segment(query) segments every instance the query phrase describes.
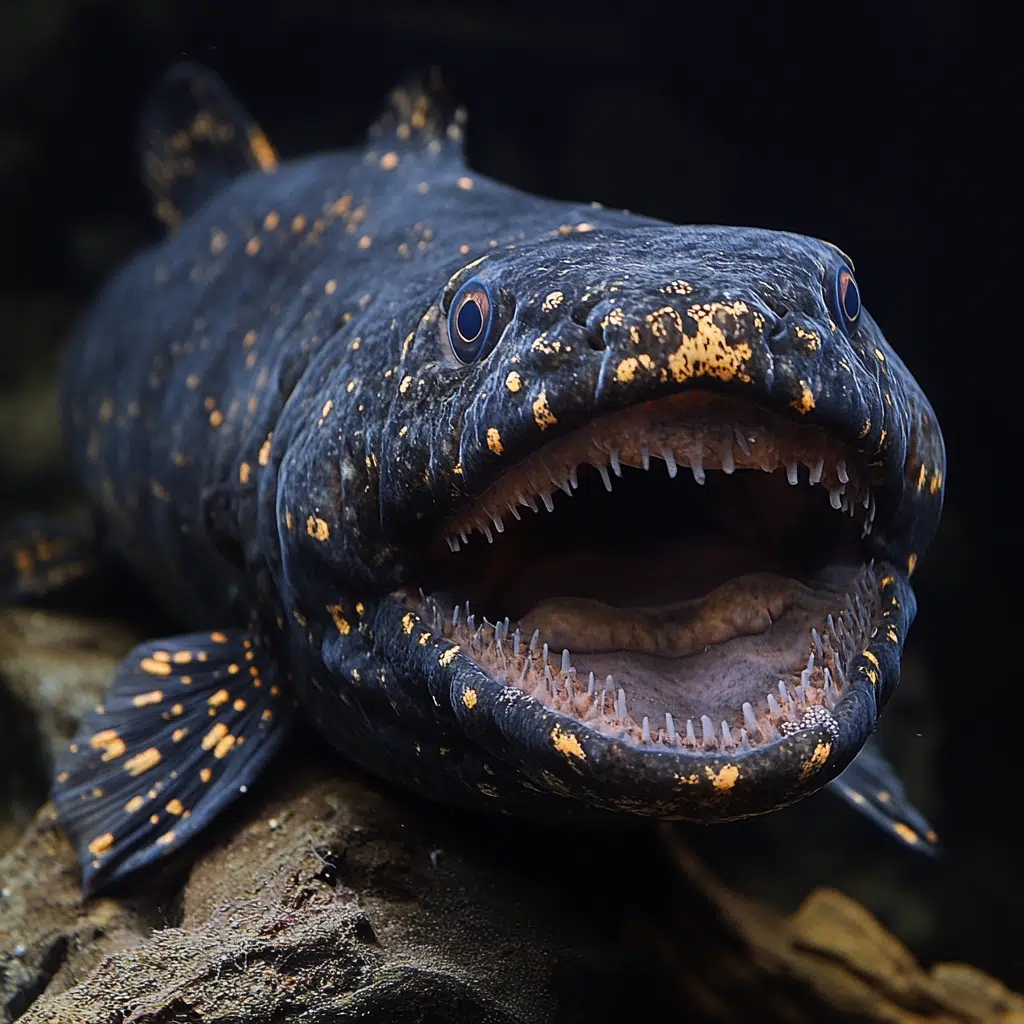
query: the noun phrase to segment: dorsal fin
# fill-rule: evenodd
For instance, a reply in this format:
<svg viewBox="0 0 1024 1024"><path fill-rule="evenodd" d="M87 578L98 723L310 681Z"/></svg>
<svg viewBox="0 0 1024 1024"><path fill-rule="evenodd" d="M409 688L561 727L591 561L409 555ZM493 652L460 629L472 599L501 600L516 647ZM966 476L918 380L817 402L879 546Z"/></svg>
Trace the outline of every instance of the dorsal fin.
<svg viewBox="0 0 1024 1024"><path fill-rule="evenodd" d="M251 170L273 171L278 164L276 154L265 136L214 72L190 62L182 62L171 68L158 87L143 116L139 139L145 183L154 197L156 215L172 229L233 179Z"/></svg>
<svg viewBox="0 0 1024 1024"><path fill-rule="evenodd" d="M384 110L370 128L369 137L372 143L392 147L397 150L412 150L463 162L463 144L466 115L465 107L452 106L438 68L408 74L390 93Z"/></svg>

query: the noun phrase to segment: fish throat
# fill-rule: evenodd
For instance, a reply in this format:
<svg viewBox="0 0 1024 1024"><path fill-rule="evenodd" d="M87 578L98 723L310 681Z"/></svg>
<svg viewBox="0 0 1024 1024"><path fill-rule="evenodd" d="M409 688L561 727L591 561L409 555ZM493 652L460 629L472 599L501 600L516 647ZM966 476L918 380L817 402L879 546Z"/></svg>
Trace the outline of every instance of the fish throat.
<svg viewBox="0 0 1024 1024"><path fill-rule="evenodd" d="M846 689L848 666L873 635L880 589L864 545L874 526L875 500L862 457L823 431L736 400L689 392L603 416L534 452L494 482L480 497L446 521L423 571L418 610L492 675L593 728L638 744L713 750L755 747L812 724L833 722L831 711Z"/></svg>

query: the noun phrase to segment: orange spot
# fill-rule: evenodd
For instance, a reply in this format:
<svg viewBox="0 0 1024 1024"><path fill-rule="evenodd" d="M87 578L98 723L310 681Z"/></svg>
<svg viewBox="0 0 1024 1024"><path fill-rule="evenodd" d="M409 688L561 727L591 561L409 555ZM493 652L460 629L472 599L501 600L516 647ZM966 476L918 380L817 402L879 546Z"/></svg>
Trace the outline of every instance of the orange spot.
<svg viewBox="0 0 1024 1024"><path fill-rule="evenodd" d="M254 256L259 253L261 246L261 240L257 237L253 237L247 241L245 250L247 255Z"/></svg>
<svg viewBox="0 0 1024 1024"><path fill-rule="evenodd" d="M182 814L184 810L184 806L179 799L175 798L166 804L165 810L172 815L178 816Z"/></svg>
<svg viewBox="0 0 1024 1024"><path fill-rule="evenodd" d="M208 705L212 707L217 707L222 705L228 701L230 697L228 690L222 688L208 699Z"/></svg>
<svg viewBox="0 0 1024 1024"><path fill-rule="evenodd" d="M228 733L228 727L223 723L216 723L203 738L201 742L201 746L203 750L209 750L214 748Z"/></svg>
<svg viewBox="0 0 1024 1024"><path fill-rule="evenodd" d="M220 410L214 409L209 415L209 423L215 429L222 425L224 419L223 414Z"/></svg>
<svg viewBox="0 0 1024 1024"><path fill-rule="evenodd" d="M272 210L267 213L263 222L264 229L268 231L273 231L278 227L280 220L280 216L276 211Z"/></svg>
<svg viewBox="0 0 1024 1024"><path fill-rule="evenodd" d="M131 776L137 776L159 764L162 759L160 751L154 747L150 747L134 757L125 762L124 768Z"/></svg>
<svg viewBox="0 0 1024 1024"><path fill-rule="evenodd" d="M135 707L140 707L160 703L163 699L163 692L160 690L155 690L136 695L133 699L132 702Z"/></svg>
<svg viewBox="0 0 1024 1024"><path fill-rule="evenodd" d="M165 662L157 660L148 656L140 661L140 668L148 674L162 676L167 676L171 674L171 666Z"/></svg>
<svg viewBox="0 0 1024 1024"><path fill-rule="evenodd" d="M114 838L113 834L108 832L91 841L88 845L89 851L94 855L98 856L112 846L114 842Z"/></svg>

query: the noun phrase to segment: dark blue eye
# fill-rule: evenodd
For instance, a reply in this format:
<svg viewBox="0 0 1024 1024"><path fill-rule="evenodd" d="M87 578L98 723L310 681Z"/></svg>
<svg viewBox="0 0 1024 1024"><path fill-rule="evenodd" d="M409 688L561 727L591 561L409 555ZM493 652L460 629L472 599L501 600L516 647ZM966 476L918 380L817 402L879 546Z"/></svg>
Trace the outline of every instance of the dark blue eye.
<svg viewBox="0 0 1024 1024"><path fill-rule="evenodd" d="M493 306L488 288L482 281L473 280L463 285L455 295L448 312L448 334L453 353L460 362L468 364L483 358L489 352L494 328Z"/></svg>
<svg viewBox="0 0 1024 1024"><path fill-rule="evenodd" d="M858 286L849 267L843 266L837 270L835 281L835 301L838 310L843 319L844 325L848 330L853 327L859 316L861 309L861 300Z"/></svg>

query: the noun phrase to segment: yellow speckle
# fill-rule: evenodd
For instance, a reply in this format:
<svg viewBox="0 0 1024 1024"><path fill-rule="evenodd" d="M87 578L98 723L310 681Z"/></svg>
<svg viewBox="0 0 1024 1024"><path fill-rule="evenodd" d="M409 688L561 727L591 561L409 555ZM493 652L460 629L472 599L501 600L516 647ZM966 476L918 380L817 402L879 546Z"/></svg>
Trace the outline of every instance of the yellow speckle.
<svg viewBox="0 0 1024 1024"><path fill-rule="evenodd" d="M333 295L337 290L337 281L334 279L329 279L324 286L324 292L328 295Z"/></svg>
<svg viewBox="0 0 1024 1024"><path fill-rule="evenodd" d="M355 607L356 612L359 616L363 616L365 612L365 606L362 601L357 601Z"/></svg>
<svg viewBox="0 0 1024 1024"><path fill-rule="evenodd" d="M186 737L189 731L187 727L179 727L172 732L172 740L174 743L178 743Z"/></svg>
<svg viewBox="0 0 1024 1024"><path fill-rule="evenodd" d="M209 415L209 424L215 429L222 425L224 419L223 414L220 410L214 409Z"/></svg>
<svg viewBox="0 0 1024 1024"><path fill-rule="evenodd" d="M676 325L683 338L679 348L668 356L668 367L677 383L693 377L710 376L726 381L738 378L746 383L750 378L741 371L753 353L750 345L744 342L735 344L728 343L723 330L715 321L717 316L735 317L748 311L747 305L740 300L733 303L709 303L689 307L688 316L698 324L696 336L691 338L682 333L681 324ZM679 315L668 307L644 318L659 341L668 336L660 315L666 315L671 319Z"/></svg>
<svg viewBox="0 0 1024 1024"><path fill-rule="evenodd" d="M253 237L248 240L245 250L246 254L250 256L254 256L258 254L261 248L261 240L257 237Z"/></svg>
<svg viewBox="0 0 1024 1024"><path fill-rule="evenodd" d="M540 429L544 430L558 422L556 418L549 408L547 399L546 392L542 391L532 404L532 408L535 421Z"/></svg>
<svg viewBox="0 0 1024 1024"><path fill-rule="evenodd" d="M383 170L391 170L398 166L399 162L399 157L397 153L393 151L389 151L380 158L379 165Z"/></svg>
<svg viewBox="0 0 1024 1024"><path fill-rule="evenodd" d="M199 774L202 782L208 783L212 777L212 770L205 767L201 769Z"/></svg>
<svg viewBox="0 0 1024 1024"><path fill-rule="evenodd" d="M326 609L331 616L334 622L336 627L341 635L348 635L351 629L350 625L343 615L341 605L326 605Z"/></svg>
<svg viewBox="0 0 1024 1024"><path fill-rule="evenodd" d="M230 695L227 689L222 688L211 696L208 700L209 707L217 707L222 705L230 699Z"/></svg>
<svg viewBox="0 0 1024 1024"><path fill-rule="evenodd" d="M911 827L902 822L896 822L893 826L894 831L906 842L911 845L916 845L919 841L919 836Z"/></svg>
<svg viewBox="0 0 1024 1024"><path fill-rule="evenodd" d="M251 472L251 465L246 461L240 462L238 478L240 483L245 484L249 483Z"/></svg>
<svg viewBox="0 0 1024 1024"><path fill-rule="evenodd" d="M218 759L222 759L236 744L236 737L232 735L226 735L215 746L213 752L213 756Z"/></svg>
<svg viewBox="0 0 1024 1024"><path fill-rule="evenodd" d="M144 806L145 798L141 795L137 795L125 803L124 807L124 811L130 814L136 812Z"/></svg>
<svg viewBox="0 0 1024 1024"><path fill-rule="evenodd" d="M316 516L311 515L307 517L306 526L308 535L321 542L326 541L329 537L329 527L326 521Z"/></svg>
<svg viewBox="0 0 1024 1024"><path fill-rule="evenodd" d="M412 377L407 375L403 379L400 384L400 392L403 394L407 392L412 382Z"/></svg>
<svg viewBox="0 0 1024 1024"><path fill-rule="evenodd" d="M164 846L170 845L174 842L175 834L173 830L171 830L159 836L156 841L157 845Z"/></svg>
<svg viewBox="0 0 1024 1024"><path fill-rule="evenodd" d="M582 760L586 760L586 755L576 735L568 732L564 732L556 724L550 735L556 749L567 756L572 756Z"/></svg>
<svg viewBox="0 0 1024 1024"><path fill-rule="evenodd" d="M873 652L869 650L865 650L863 653L865 658L874 664L875 668L880 668L880 666L877 658Z"/></svg>
<svg viewBox="0 0 1024 1024"><path fill-rule="evenodd" d="M261 446L258 453L258 461L259 465L264 467L269 464L271 451L272 434L268 434L265 440Z"/></svg>
<svg viewBox="0 0 1024 1024"><path fill-rule="evenodd" d="M476 690L472 688L468 688L463 691L462 698L463 704L469 709L473 709L476 705L478 701L478 696Z"/></svg>
<svg viewBox="0 0 1024 1024"><path fill-rule="evenodd" d="M159 690L155 690L144 693L138 694L134 697L132 702L135 707L140 707L160 703L163 699L163 692Z"/></svg>
<svg viewBox="0 0 1024 1024"><path fill-rule="evenodd" d="M373 244L373 239L371 235L366 234L366 235L361 236L357 244L360 249L367 249Z"/></svg>
<svg viewBox="0 0 1024 1024"><path fill-rule="evenodd" d="M280 220L279 214L275 211L271 209L266 215L263 222L264 229L268 231L273 231L278 227Z"/></svg>
<svg viewBox="0 0 1024 1024"><path fill-rule="evenodd" d="M801 390L801 394L799 398L792 400L790 404L793 409L803 414L807 413L815 407L815 399L807 381L801 379L799 382Z"/></svg>
<svg viewBox="0 0 1024 1024"><path fill-rule="evenodd" d="M717 773L709 766L705 768L706 775L716 790L727 792L733 788L740 774L739 769L735 764L724 764Z"/></svg>
<svg viewBox="0 0 1024 1024"><path fill-rule="evenodd" d="M637 359L632 357L628 357L620 362L616 370L616 379L621 382L631 382L634 378L639 363Z"/></svg>
<svg viewBox="0 0 1024 1024"><path fill-rule="evenodd" d="M209 248L211 253L215 255L220 254L226 248L228 240L225 232L219 228L215 228L211 233Z"/></svg>
<svg viewBox="0 0 1024 1024"><path fill-rule="evenodd" d="M465 255L470 252L470 248L468 244L463 243L459 246L459 250L460 254Z"/></svg>
<svg viewBox="0 0 1024 1024"><path fill-rule="evenodd" d="M810 758L801 768L801 778L805 779L820 770L826 762L831 752L832 746L831 742L825 742L817 744Z"/></svg>
<svg viewBox="0 0 1024 1024"><path fill-rule="evenodd" d="M542 303L542 310L548 312L557 308L564 301L564 295L562 291L555 290L547 294Z"/></svg>
<svg viewBox="0 0 1024 1024"><path fill-rule="evenodd" d="M114 838L113 834L108 832L92 840L88 845L88 849L94 856L98 856L111 847L114 842Z"/></svg>
<svg viewBox="0 0 1024 1024"><path fill-rule="evenodd" d="M503 447L501 441L499 432L497 428L492 427L487 430L487 445L492 452L500 456L503 452Z"/></svg>
<svg viewBox="0 0 1024 1024"><path fill-rule="evenodd" d="M461 649L459 645L454 645L442 653L439 658L439 664L443 667L448 667L452 662L460 651Z"/></svg>
<svg viewBox="0 0 1024 1024"><path fill-rule="evenodd" d="M334 405L333 400L329 399L322 408L321 413L321 418L326 418L332 410Z"/></svg>
<svg viewBox="0 0 1024 1024"><path fill-rule="evenodd" d="M140 660L140 668L148 674L162 676L170 675L171 671L171 667L167 663L148 657Z"/></svg>
<svg viewBox="0 0 1024 1024"><path fill-rule="evenodd" d="M221 631L214 631L210 633L210 638L211 642L219 644L224 644L228 642L228 638L226 634Z"/></svg>
<svg viewBox="0 0 1024 1024"><path fill-rule="evenodd" d="M415 616L411 613L406 613L403 617L402 622L403 630L406 635L411 634L415 623Z"/></svg>
<svg viewBox="0 0 1024 1024"><path fill-rule="evenodd" d="M296 233L300 232L305 228L306 222L306 218L303 214L297 214L291 221L291 230Z"/></svg>
<svg viewBox="0 0 1024 1024"><path fill-rule="evenodd" d="M216 746L219 741L228 734L228 727L223 723L218 722L213 726L203 738L201 742L201 746L203 750L209 750Z"/></svg>
<svg viewBox="0 0 1024 1024"><path fill-rule="evenodd" d="M916 553L911 553L908 558L908 574L912 575L916 568L918 557Z"/></svg>
<svg viewBox="0 0 1024 1024"><path fill-rule="evenodd" d="M512 371L506 376L505 385L509 391L514 393L519 391L522 385L521 378L517 371Z"/></svg>
<svg viewBox="0 0 1024 1024"><path fill-rule="evenodd" d="M179 816L184 812L184 807L180 799L174 798L167 803L165 807L166 811L172 815Z"/></svg>
<svg viewBox="0 0 1024 1024"><path fill-rule="evenodd" d="M467 190L471 190L474 184L472 178L468 176L462 176L457 179L457 184L460 189Z"/></svg>
<svg viewBox="0 0 1024 1024"><path fill-rule="evenodd" d="M429 632L424 632L419 635L417 643L421 646L425 646L430 639L431 635Z"/></svg>
<svg viewBox="0 0 1024 1024"><path fill-rule="evenodd" d="M684 296L692 293L694 289L690 283L684 280L680 279L671 282L661 288L661 291L667 294L674 294Z"/></svg>
<svg viewBox="0 0 1024 1024"><path fill-rule="evenodd" d="M97 418L100 423L107 423L112 419L114 412L114 404L113 400L109 398L105 398L101 403L98 410Z"/></svg>
<svg viewBox="0 0 1024 1024"><path fill-rule="evenodd" d="M150 747L134 757L125 762L124 768L131 776L137 776L152 768L162 760L162 756L159 750L154 747Z"/></svg>

